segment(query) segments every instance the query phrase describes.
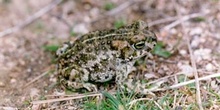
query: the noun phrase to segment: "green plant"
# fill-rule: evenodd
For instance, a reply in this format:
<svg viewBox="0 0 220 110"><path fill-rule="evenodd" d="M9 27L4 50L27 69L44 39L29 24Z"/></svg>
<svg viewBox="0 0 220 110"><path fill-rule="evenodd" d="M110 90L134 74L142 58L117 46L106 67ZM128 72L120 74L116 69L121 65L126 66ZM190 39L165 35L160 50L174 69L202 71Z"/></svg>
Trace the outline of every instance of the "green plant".
<svg viewBox="0 0 220 110"><path fill-rule="evenodd" d="M114 27L117 28L119 28L125 25L126 24L125 20L116 20L114 23Z"/></svg>
<svg viewBox="0 0 220 110"><path fill-rule="evenodd" d="M108 11L114 8L115 8L115 4L111 2L107 2L106 4L105 2L104 9Z"/></svg>
<svg viewBox="0 0 220 110"><path fill-rule="evenodd" d="M153 51L154 54L162 57L167 58L171 56L171 53L168 51L162 48L166 45L163 44L163 42L158 42L154 48Z"/></svg>
<svg viewBox="0 0 220 110"><path fill-rule="evenodd" d="M52 52L56 52L59 47L58 45L47 45L43 46L43 48L45 51Z"/></svg>

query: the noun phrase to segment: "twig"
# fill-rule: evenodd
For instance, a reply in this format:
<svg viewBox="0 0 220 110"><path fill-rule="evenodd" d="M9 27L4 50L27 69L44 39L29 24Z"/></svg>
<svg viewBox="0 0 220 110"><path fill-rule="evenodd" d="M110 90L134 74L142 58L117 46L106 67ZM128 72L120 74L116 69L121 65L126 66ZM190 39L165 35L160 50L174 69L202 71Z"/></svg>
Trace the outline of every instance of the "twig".
<svg viewBox="0 0 220 110"><path fill-rule="evenodd" d="M42 100L37 101L33 101L32 103L33 105L38 104L48 103L57 102L68 100L78 99L88 97L101 96L103 95L100 93L95 93L95 94L81 95L70 97L63 98L57 99Z"/></svg>
<svg viewBox="0 0 220 110"><path fill-rule="evenodd" d="M61 22L66 25L69 29L70 31L72 27L71 23L67 22L67 20L65 20L62 16L58 15L49 14L53 17L54 17Z"/></svg>
<svg viewBox="0 0 220 110"><path fill-rule="evenodd" d="M178 73L176 74L175 74L163 77L152 81L150 81L146 84L148 85L153 84L164 80L168 80L168 78L178 75L180 74Z"/></svg>
<svg viewBox="0 0 220 110"><path fill-rule="evenodd" d="M136 1L134 0L129 0L127 1L115 8L109 11L105 14L103 16L99 17L98 18L91 21L91 23L94 23L100 20L101 19L103 19L109 16L112 16L118 13L132 5L136 3Z"/></svg>
<svg viewBox="0 0 220 110"><path fill-rule="evenodd" d="M181 87L189 84L194 83L196 82L195 78L194 80L192 80L181 83L170 86L169 89L173 89ZM198 78L198 81L206 80L212 78L220 77L220 73L215 73L217 74L212 74L204 77Z"/></svg>
<svg viewBox="0 0 220 110"><path fill-rule="evenodd" d="M178 19L178 17L174 16L176 17L169 17L157 20L153 21L148 23L149 27L160 24L173 21ZM189 16L188 14L187 16Z"/></svg>
<svg viewBox="0 0 220 110"><path fill-rule="evenodd" d="M71 95L72 97L63 98L59 99L54 99L39 101L33 101L32 104L38 104L49 103L61 101L70 100L83 98L88 97L100 96L103 94L99 93L91 93L93 94L84 95L80 95L74 96ZM155 92L159 91L163 91L171 89L179 88L180 87L185 86L187 85L195 82L195 79L193 80L188 81L173 85L168 88L164 89L160 89L150 90L149 91ZM212 78L220 77L220 73L214 73L216 74L212 74L204 77L198 78L198 81L206 80Z"/></svg>
<svg viewBox="0 0 220 110"><path fill-rule="evenodd" d="M47 71L43 73L29 82L25 85L22 87L25 88L27 87L36 81L44 76L50 72L48 71Z"/></svg>
<svg viewBox="0 0 220 110"><path fill-rule="evenodd" d="M157 20L153 21L148 23L149 27L160 24L169 22L173 21L177 22L178 20L179 23L180 20L178 16L173 16L175 17L169 17ZM190 19L198 17L203 16L206 14L204 13L195 13L191 14L182 16L182 19L186 19L183 21L186 21ZM169 26L170 25L171 25L170 23L169 25L166 26L164 27L167 27L168 26L168 29L170 29L175 26L169 27ZM179 24L174 25L176 26L177 25ZM176 19L177 21L175 21Z"/></svg>
<svg viewBox="0 0 220 110"><path fill-rule="evenodd" d="M116 8L106 13L107 17L108 16L114 15L121 11L125 9L131 5L136 1L133 0L129 0L120 5Z"/></svg>
<svg viewBox="0 0 220 110"><path fill-rule="evenodd" d="M201 110L203 110L201 98L200 88L200 84L198 78L198 73L195 61L194 57L190 44L189 38L187 36L186 40L187 38L187 45L189 50L190 56L191 61L193 69L195 79L196 91L196 97L198 105L200 109Z"/></svg>
<svg viewBox="0 0 220 110"><path fill-rule="evenodd" d="M3 110L18 110L18 108L16 108L8 106L0 106L0 109Z"/></svg>
<svg viewBox="0 0 220 110"><path fill-rule="evenodd" d="M177 96L179 92L178 91L174 91L174 96L173 105L173 109L177 108L176 107L177 101ZM177 75L174 76L175 82L175 84L178 84L178 80Z"/></svg>
<svg viewBox="0 0 220 110"><path fill-rule="evenodd" d="M130 110L133 105L137 102L139 101L150 100L152 101L152 99L148 98L141 98L133 100L126 105L130 105L129 108L129 110Z"/></svg>
<svg viewBox="0 0 220 110"><path fill-rule="evenodd" d="M207 12L196 13L185 16L183 16L179 19L168 25L163 28L165 30L169 30L174 27L180 24L182 23L180 22L183 22L193 18L204 16L210 13L209 11L205 11Z"/></svg>
<svg viewBox="0 0 220 110"><path fill-rule="evenodd" d="M178 94L181 96L178 96L178 99L177 104L181 104L180 103L183 105L187 105L183 103L185 103L184 97L186 97L185 94Z"/></svg>
<svg viewBox="0 0 220 110"><path fill-rule="evenodd" d="M154 90L150 90L148 91L154 92L161 91L165 91L166 90L179 88L183 86L185 86L189 84L195 83L197 81L194 79L192 80L191 80L184 82L176 84L173 85L167 88L156 89ZM198 78L198 81L209 80L207 79L213 78L220 77L220 73L214 73L216 74L212 74L204 77Z"/></svg>
<svg viewBox="0 0 220 110"><path fill-rule="evenodd" d="M165 110L160 106L161 105L156 102L157 101L152 101L155 103L155 106L156 104L159 109L160 107L160 110Z"/></svg>
<svg viewBox="0 0 220 110"><path fill-rule="evenodd" d="M198 106L200 110L203 110L201 96L200 87L200 83L198 79L199 77L198 78L198 73L196 65L194 56L191 48L190 43L189 37L186 37L187 43L187 46L190 54L190 58L193 69L194 77L195 77L196 93L196 99ZM180 20L175 22L170 25L170 27L165 27L165 29L170 29L176 25L180 23L183 30L184 37L185 36L186 36L186 32L187 33L185 29L185 26L183 22L184 19L180 19ZM179 18L182 18L182 16L179 10L178 6L179 4L174 0L172 0L173 6L174 6ZM207 13L206 11L205 13Z"/></svg>
<svg viewBox="0 0 220 110"><path fill-rule="evenodd" d="M17 25L13 27L7 29L1 32L0 33L0 38L5 36L16 32L20 30L26 26L30 24L34 21L41 17L43 15L51 10L63 1L61 0L55 0L48 5L43 8L31 16L29 17L20 24Z"/></svg>

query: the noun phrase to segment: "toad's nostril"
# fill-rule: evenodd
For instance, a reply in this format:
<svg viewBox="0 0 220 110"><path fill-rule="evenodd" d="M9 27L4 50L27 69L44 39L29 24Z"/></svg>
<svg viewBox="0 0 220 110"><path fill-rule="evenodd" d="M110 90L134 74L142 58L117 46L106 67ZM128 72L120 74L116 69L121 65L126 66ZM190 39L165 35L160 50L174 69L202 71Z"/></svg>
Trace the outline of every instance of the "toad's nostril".
<svg viewBox="0 0 220 110"><path fill-rule="evenodd" d="M145 28L143 31L144 34L147 35L151 35L151 32L147 29L149 28Z"/></svg>
<svg viewBox="0 0 220 110"><path fill-rule="evenodd" d="M157 42L157 39L154 35L152 38L152 41Z"/></svg>

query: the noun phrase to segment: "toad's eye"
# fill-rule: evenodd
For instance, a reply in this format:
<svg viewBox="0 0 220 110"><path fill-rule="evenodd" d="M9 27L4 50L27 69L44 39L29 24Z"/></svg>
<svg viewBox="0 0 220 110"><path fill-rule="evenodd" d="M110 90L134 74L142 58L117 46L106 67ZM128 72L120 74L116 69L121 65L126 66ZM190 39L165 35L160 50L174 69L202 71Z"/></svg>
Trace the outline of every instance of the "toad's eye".
<svg viewBox="0 0 220 110"><path fill-rule="evenodd" d="M136 50L140 50L144 48L145 46L145 42L144 41L140 41L140 42L134 44L133 46Z"/></svg>

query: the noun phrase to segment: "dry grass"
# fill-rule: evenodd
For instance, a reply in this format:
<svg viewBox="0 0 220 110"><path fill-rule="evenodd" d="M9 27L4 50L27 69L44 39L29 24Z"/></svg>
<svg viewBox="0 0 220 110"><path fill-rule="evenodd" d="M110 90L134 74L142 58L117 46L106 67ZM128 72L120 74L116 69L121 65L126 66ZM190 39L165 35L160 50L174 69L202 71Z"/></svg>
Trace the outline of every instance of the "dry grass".
<svg viewBox="0 0 220 110"><path fill-rule="evenodd" d="M0 55L0 109L15 109L19 108L26 109L78 109L82 108L87 109L96 109L112 107L112 109L145 109L143 108L164 110L167 109L208 109L213 110L220 109L220 91L219 87L220 67L220 37L219 28L220 18L219 9L220 1L210 1L200 0L199 2L187 0L185 1L176 1L168 2L168 0L160 1L148 0L110 1L108 2L96 0L68 1L54 0L55 1L43 0L35 1L33 0L20 2L9 0L0 0L0 21ZM70 93L57 86L55 74L52 73L48 74L43 72L54 69L54 48L60 45L63 41L72 40L88 31L114 27L130 22L137 19L141 19L149 23L150 28L156 32L158 39L163 44L159 48L162 52L150 58L153 62L147 62L148 66L139 67L140 73L147 80L146 84L149 85L149 94L145 95L128 93L125 91L109 90L112 92L92 93ZM109 2L114 5L109 5L105 8ZM44 50L43 46L50 47ZM165 58L160 55L169 55Z"/></svg>

